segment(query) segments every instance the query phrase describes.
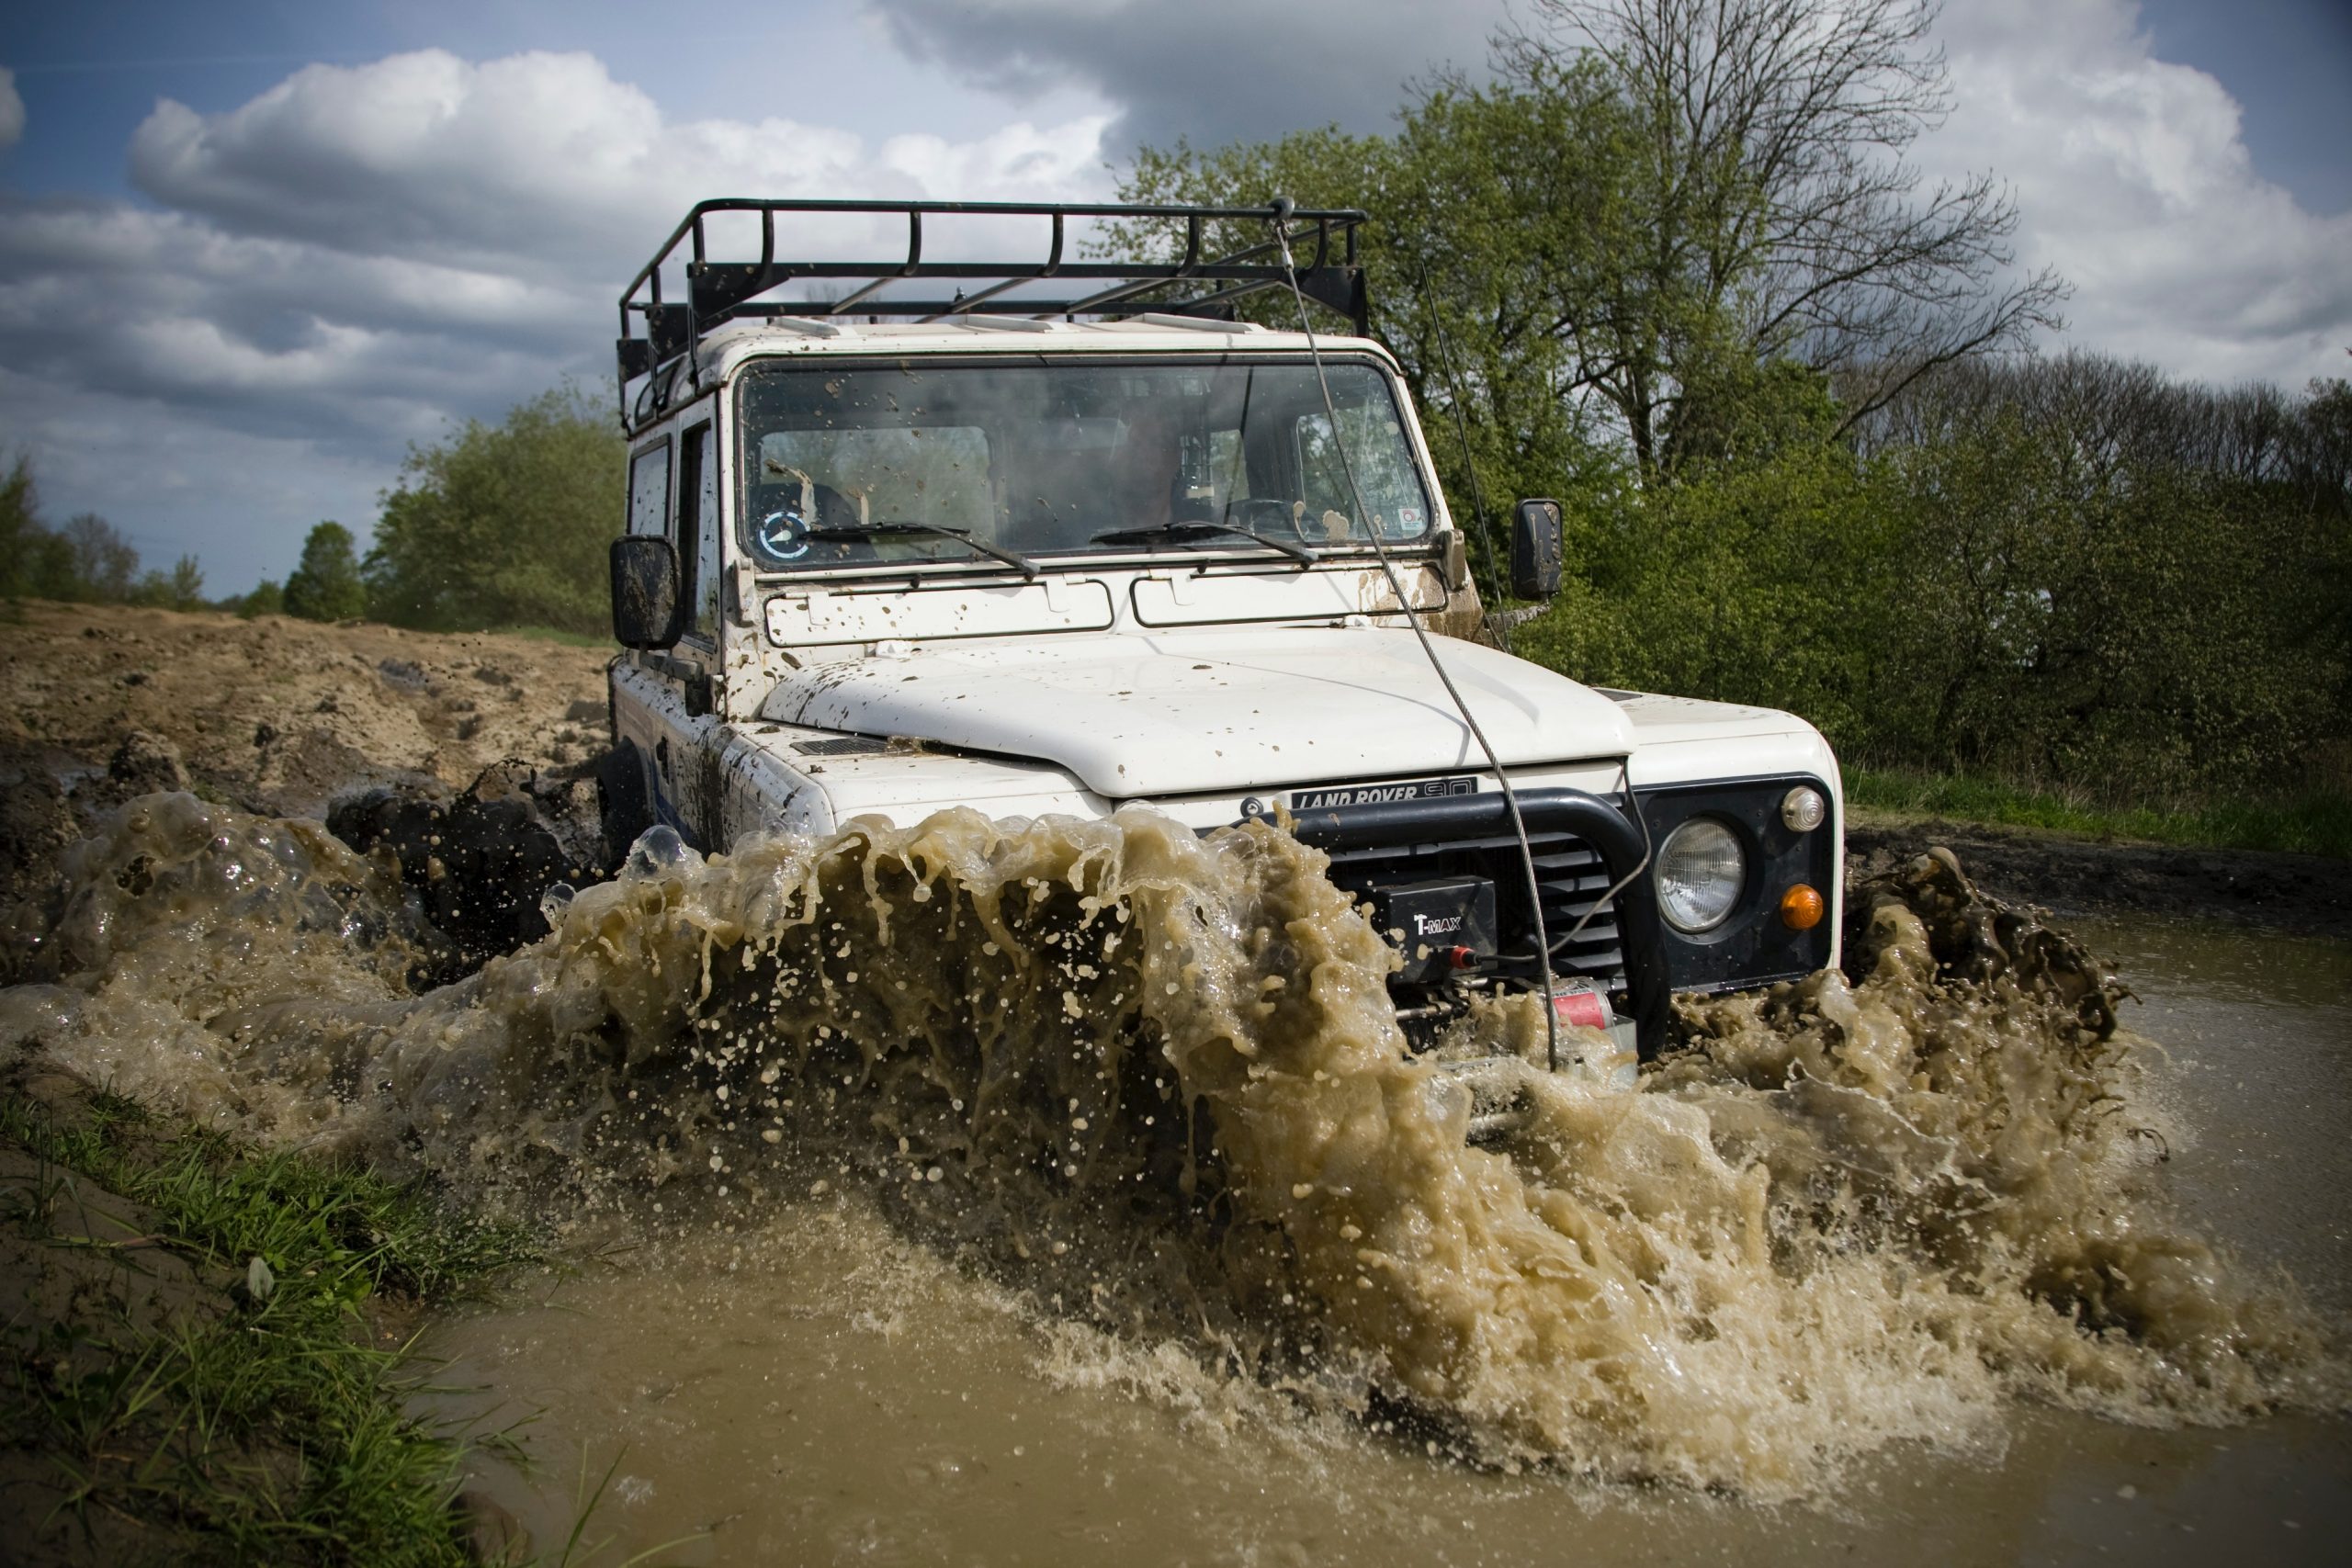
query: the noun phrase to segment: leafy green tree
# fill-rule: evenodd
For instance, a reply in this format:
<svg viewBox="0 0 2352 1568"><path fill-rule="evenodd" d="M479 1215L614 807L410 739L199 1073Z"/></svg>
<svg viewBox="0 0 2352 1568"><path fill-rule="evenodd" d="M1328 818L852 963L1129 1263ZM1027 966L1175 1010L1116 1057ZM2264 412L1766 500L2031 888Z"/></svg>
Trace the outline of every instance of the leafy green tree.
<svg viewBox="0 0 2352 1568"><path fill-rule="evenodd" d="M1900 477L1888 463L1862 464L1836 443L1801 441L1745 462L1688 466L1677 478L1634 491L1622 504L1570 516L1567 545L1577 569L1548 612L1516 634L1514 650L1596 683L1791 708L1817 723L1842 751L1867 747L1883 719L1878 678L1889 628L1874 609L1894 596L1904 566Z"/></svg>
<svg viewBox="0 0 2352 1568"><path fill-rule="evenodd" d="M265 615L286 614L283 588L277 581L265 579L247 593L232 596L220 605L243 619L250 620Z"/></svg>
<svg viewBox="0 0 2352 1568"><path fill-rule="evenodd" d="M1917 766L1984 772L2125 801L2324 780L2332 753L2340 771L2352 733L2352 629L2344 608L2352 566L2343 470L2320 457L2332 408L2324 383L2298 400L2268 389L2218 389L2171 381L2150 367L2077 353L2052 361L1977 368L1899 400L1872 440L1905 476L1905 568L1882 612L1901 643L1887 656L1872 755Z"/></svg>
<svg viewBox="0 0 2352 1568"><path fill-rule="evenodd" d="M40 515L38 489L28 457L19 455L0 484L0 598L35 597L67 603L126 603L181 608L201 608L202 570L194 557L182 557L170 573L139 570L139 552L119 530L96 513L79 513L60 528L51 527Z"/></svg>
<svg viewBox="0 0 2352 1568"><path fill-rule="evenodd" d="M28 456L18 454L10 464L5 478L0 478L0 598L17 599L31 592L28 555L37 536L47 532L40 523L38 490Z"/></svg>
<svg viewBox="0 0 2352 1568"><path fill-rule="evenodd" d="M1479 472L1508 494L1618 483L1595 453L1615 446L1645 484L1681 458L1671 430L1724 432L1723 412L1681 410L1686 399L1739 393L1751 367L1799 365L1839 382L1842 426L1939 367L2017 347L2053 321L2064 286L2050 273L2005 283L2015 207L1989 175L1923 189L1901 152L1949 107L1942 64L1927 36L1934 7L1924 0L1535 0L1532 22L1500 38L1489 86L1441 77L1385 139L1308 131L1260 146L1141 152L1121 186L1131 199L1260 202L1282 191L1308 205L1361 205L1374 216L1365 263L1377 278L1374 331L1398 355L1429 415L1460 400L1480 434ZM1286 320L1287 306L1272 300L1252 310L1261 320Z"/></svg>
<svg viewBox="0 0 2352 1568"><path fill-rule="evenodd" d="M191 611L209 607L203 595L203 574L197 557L183 554L168 573L153 569L143 573L127 594L129 603L145 607Z"/></svg>
<svg viewBox="0 0 2352 1568"><path fill-rule="evenodd" d="M81 598L71 544L45 523L41 515L38 484L28 455L19 454L12 463L6 479L0 481L0 597L14 599L28 597L65 600Z"/></svg>
<svg viewBox="0 0 2352 1568"><path fill-rule="evenodd" d="M361 577L352 534L337 522L324 521L315 525L307 536L299 564L283 585L282 603L285 613L300 618L331 622L358 618L367 609L367 588Z"/></svg>
<svg viewBox="0 0 2352 1568"><path fill-rule="evenodd" d="M472 420L440 444L412 449L399 488L388 494L363 570L370 615L391 623L431 629L482 629L500 626L534 625L593 633L609 626L605 554L622 508L624 455L607 410L579 387L566 385L517 406L496 426Z"/></svg>
<svg viewBox="0 0 2352 1568"><path fill-rule="evenodd" d="M139 556L135 547L103 517L86 512L70 519L62 532L71 556L72 592L62 597L119 603L129 598L138 578Z"/></svg>
<svg viewBox="0 0 2352 1568"><path fill-rule="evenodd" d="M1611 407L1645 475L1667 458L1659 438L1700 363L1729 351L1755 364L1794 358L1845 383L1849 422L1937 367L2021 346L2055 321L2066 287L2052 272L2007 277L2017 211L2006 190L1988 174L1925 187L1902 153L1951 107L1942 54L1930 41L1936 0L1532 0L1531 20L1500 39L1497 62L1511 89L1544 94L1592 65L1630 123L1612 149L1611 199L1585 249L1562 272L1555 329L1587 384Z"/></svg>
<svg viewBox="0 0 2352 1568"><path fill-rule="evenodd" d="M1141 151L1121 185L1122 197L1137 201L1261 204L1286 194L1305 207L1363 207L1375 220L1358 233L1371 288L1371 333L1396 355L1417 401L1458 523L1474 535L1472 557L1491 598L1501 591L1492 570L1512 500L1547 494L1577 505L1602 504L1622 484L1620 460L1596 411L1580 395L1544 292L1565 251L1595 243L1587 217L1608 207L1612 151L1624 121L1590 65L1544 76L1555 91L1475 90L1447 85L1426 96L1394 138L1347 136L1334 128L1296 133L1272 143ZM1248 315L1275 327L1296 328L1295 306L1276 292L1246 301ZM1211 239L1233 250L1264 242L1263 224L1232 224ZM1156 243L1147 229L1115 236L1117 246ZM1156 243L1182 243L1172 229ZM1484 538L1474 514L1485 512Z"/></svg>

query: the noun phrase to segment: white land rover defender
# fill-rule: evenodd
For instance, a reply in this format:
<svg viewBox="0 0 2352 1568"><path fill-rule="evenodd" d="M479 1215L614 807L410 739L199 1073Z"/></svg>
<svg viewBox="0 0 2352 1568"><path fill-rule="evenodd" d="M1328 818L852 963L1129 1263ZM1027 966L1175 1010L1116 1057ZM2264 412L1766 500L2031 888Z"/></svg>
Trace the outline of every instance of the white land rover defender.
<svg viewBox="0 0 2352 1568"><path fill-rule="evenodd" d="M619 366L628 457L627 534L612 547L615 635L606 812L621 843L657 822L708 850L764 830L822 833L862 815L905 824L958 804L997 818L1097 817L1141 802L1202 832L1266 815L1329 853L1333 881L1367 900L1402 953L1392 985L1408 1037L1419 1043L1481 988L1550 988L1557 1018L1609 1027L1650 1056L1666 1033L1669 993L1754 987L1836 962L1841 855L1839 772L1821 735L1787 713L1588 687L1487 646L1464 548L1395 361L1365 334L1356 210L715 200L695 207L622 297ZM834 222L903 220L907 252L879 263L780 260L778 221ZM1070 259L1067 231L1081 221L1160 221L1190 237L1181 260L1155 263ZM925 223L1012 227L1019 219L1049 243L1042 262L926 260ZM1513 522L1512 591L1534 598L1557 590L1559 508L1528 501ZM1300 332L1231 320L1234 300L1273 288L1299 300ZM1267 240L1225 256L1204 253L1204 231L1255 221ZM1306 324L1306 301L1351 318L1352 334L1325 338ZM708 255L731 231L750 260Z"/></svg>

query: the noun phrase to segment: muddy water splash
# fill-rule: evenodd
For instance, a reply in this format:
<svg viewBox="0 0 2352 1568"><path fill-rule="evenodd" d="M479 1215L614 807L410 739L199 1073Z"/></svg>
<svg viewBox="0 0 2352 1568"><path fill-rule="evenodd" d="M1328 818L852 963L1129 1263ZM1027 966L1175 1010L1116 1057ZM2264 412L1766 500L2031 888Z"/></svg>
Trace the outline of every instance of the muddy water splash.
<svg viewBox="0 0 2352 1568"><path fill-rule="evenodd" d="M71 1066L273 1140L313 1142L428 1168L482 1198L646 1235L756 1224L763 1211L853 1183L914 1235L1152 1356L1170 1347L1315 1404L1359 1409L1476 1458L1791 1497L1831 1484L1841 1460L1894 1439L1994 1442L2004 1405L2021 1395L2154 1423L2342 1405L2347 1385L2324 1334L2283 1283L2251 1281L2169 1218L2112 1021L2113 988L2071 943L1977 897L1946 860L1864 888L1850 972L1683 1011L1684 1045L1630 1093L1524 1069L1533 1114L1506 1149L1465 1146L1465 1108L1405 1052L1384 990L1390 953L1307 849L1258 823L1203 839L1151 813L1009 826L955 811L906 829L861 823L825 841L768 840L709 861L650 837L618 881L548 902L551 935L439 991L407 991L433 937L390 873L313 829L161 795L136 802L71 857L66 910L17 961L53 978L0 999L0 1033L40 1040ZM1525 1006L1491 1009L1478 1026L1508 1051L1532 1055L1540 1026Z"/></svg>

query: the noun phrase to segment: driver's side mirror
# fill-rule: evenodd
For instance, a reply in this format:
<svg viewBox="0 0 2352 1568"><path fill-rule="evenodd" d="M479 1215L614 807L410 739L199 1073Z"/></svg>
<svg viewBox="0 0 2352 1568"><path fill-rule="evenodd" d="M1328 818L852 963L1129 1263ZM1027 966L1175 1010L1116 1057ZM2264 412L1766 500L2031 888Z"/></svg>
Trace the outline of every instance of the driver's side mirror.
<svg viewBox="0 0 2352 1568"><path fill-rule="evenodd" d="M1555 501L1547 499L1521 500L1515 512L1510 551L1510 587L1514 597L1529 600L1548 600L1558 593L1562 579L1563 538L1561 505Z"/></svg>
<svg viewBox="0 0 2352 1568"><path fill-rule="evenodd" d="M614 638L624 646L640 650L662 649L674 646L683 632L684 612L678 558L670 539L656 535L632 535L615 538L610 547L611 596Z"/></svg>

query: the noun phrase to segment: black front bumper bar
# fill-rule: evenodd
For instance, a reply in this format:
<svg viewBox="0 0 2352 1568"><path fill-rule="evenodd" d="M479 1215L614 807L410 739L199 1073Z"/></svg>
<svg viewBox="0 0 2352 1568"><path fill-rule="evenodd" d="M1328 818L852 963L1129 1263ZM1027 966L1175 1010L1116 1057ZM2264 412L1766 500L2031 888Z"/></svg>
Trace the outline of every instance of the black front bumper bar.
<svg viewBox="0 0 2352 1568"><path fill-rule="evenodd" d="M1596 850L1613 886L1621 884L1613 901L1623 953L1639 1057L1655 1059L1667 1040L1671 989L1660 919L1651 878L1642 873L1647 850L1641 831L1614 804L1586 792L1564 787L1517 791L1520 812L1529 834L1569 832ZM1301 842L1325 850L1418 847L1442 848L1469 838L1515 838L1504 797L1499 792L1316 809L1295 818L1294 833Z"/></svg>

